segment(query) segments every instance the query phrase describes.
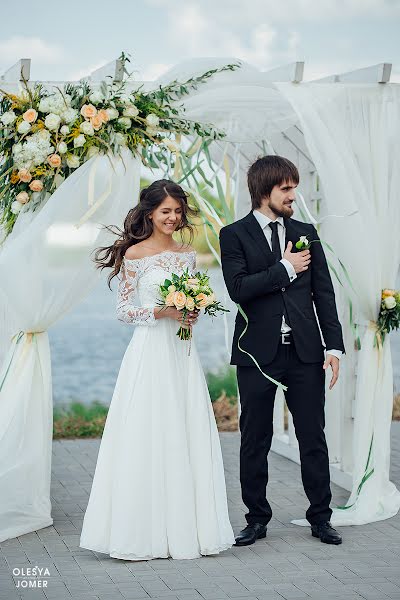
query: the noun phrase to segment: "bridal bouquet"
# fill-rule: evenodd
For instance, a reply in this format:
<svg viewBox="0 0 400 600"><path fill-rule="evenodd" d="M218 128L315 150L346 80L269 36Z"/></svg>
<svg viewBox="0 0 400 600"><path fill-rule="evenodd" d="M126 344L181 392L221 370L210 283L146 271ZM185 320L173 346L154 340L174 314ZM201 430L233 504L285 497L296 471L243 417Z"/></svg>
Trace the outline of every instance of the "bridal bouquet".
<svg viewBox="0 0 400 600"><path fill-rule="evenodd" d="M382 342L384 341L385 335L391 331L400 328L400 292L389 289L383 289L381 297L381 304L377 322L377 332Z"/></svg>
<svg viewBox="0 0 400 600"><path fill-rule="evenodd" d="M64 85L63 89L56 87L51 90L40 84L31 87L24 80L24 89L17 94L0 90L0 221L7 235L11 232L19 212L38 208L71 173L87 160L99 153L121 154L121 150L125 147L139 156L146 166L157 167L162 163L169 164L172 154L180 151L176 138L182 134L196 136L208 140L221 138L224 134L207 125L185 118L184 109L177 103L182 97L220 71L237 69L238 65L228 65L219 69L215 69L182 83L175 81L165 86L145 92L140 85L128 93L125 88L126 82L101 83L100 87L94 87L85 82ZM123 61L129 60L122 54Z"/></svg>
<svg viewBox="0 0 400 600"><path fill-rule="evenodd" d="M206 272L202 273L198 272L194 275L189 274L188 270L185 270L182 275L172 274L171 279L166 279L159 289L162 300L159 305L166 307L176 307L176 309L182 311L182 319L184 319L188 312L199 311L204 310L204 313L212 316L216 316L218 312L229 312L229 310L224 308L216 299L215 295L209 283L209 277ZM189 340L192 335L191 328L180 327L177 333L178 337L182 340Z"/></svg>

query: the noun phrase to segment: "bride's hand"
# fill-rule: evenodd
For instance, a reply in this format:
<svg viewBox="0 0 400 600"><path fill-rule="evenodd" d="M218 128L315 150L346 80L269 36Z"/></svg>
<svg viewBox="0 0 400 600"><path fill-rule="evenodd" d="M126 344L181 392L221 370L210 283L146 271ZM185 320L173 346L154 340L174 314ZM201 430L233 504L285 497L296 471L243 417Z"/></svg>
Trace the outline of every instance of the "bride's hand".
<svg viewBox="0 0 400 600"><path fill-rule="evenodd" d="M164 318L170 318L178 321L181 326L187 328L194 325L197 321L199 314L198 310L191 311L187 313L185 317L183 312L178 310L174 307L169 307L165 308L155 309L155 319Z"/></svg>

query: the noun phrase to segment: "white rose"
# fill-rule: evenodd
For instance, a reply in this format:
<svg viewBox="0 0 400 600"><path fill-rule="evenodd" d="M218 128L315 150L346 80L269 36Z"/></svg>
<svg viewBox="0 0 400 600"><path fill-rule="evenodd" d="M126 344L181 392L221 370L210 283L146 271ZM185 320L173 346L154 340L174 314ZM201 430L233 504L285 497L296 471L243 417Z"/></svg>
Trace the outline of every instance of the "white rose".
<svg viewBox="0 0 400 600"><path fill-rule="evenodd" d="M390 310L391 309L395 308L396 304L396 300L393 296L389 296L384 299L384 301L385 307Z"/></svg>
<svg viewBox="0 0 400 600"><path fill-rule="evenodd" d="M11 211L13 214L17 214L20 212L22 208L22 204L17 201L14 201L11 205Z"/></svg>
<svg viewBox="0 0 400 600"><path fill-rule="evenodd" d="M61 154L65 154L67 152L68 148L67 144L64 142L60 142L58 145L58 152Z"/></svg>
<svg viewBox="0 0 400 600"><path fill-rule="evenodd" d="M75 138L74 141L74 147L77 148L82 147L85 143L86 139L84 135L82 134L81 134Z"/></svg>
<svg viewBox="0 0 400 600"><path fill-rule="evenodd" d="M72 108L67 108L69 109L64 110L61 115L62 120L66 123L69 124L73 123L77 118L78 116L78 111Z"/></svg>
<svg viewBox="0 0 400 600"><path fill-rule="evenodd" d="M156 128L159 124L159 118L157 115L150 113L152 114L147 115L146 120L147 125L152 128Z"/></svg>
<svg viewBox="0 0 400 600"><path fill-rule="evenodd" d="M138 108L134 105L129 105L124 109L123 114L126 117L130 117L135 118L137 115L138 117L139 112Z"/></svg>
<svg viewBox="0 0 400 600"><path fill-rule="evenodd" d="M43 113L50 112L50 104L49 99L48 97L44 97L40 100L38 108L40 112L45 112Z"/></svg>
<svg viewBox="0 0 400 600"><path fill-rule="evenodd" d="M125 129L126 129L130 128L132 123L131 121L132 120L127 117L122 117L118 119L118 123Z"/></svg>
<svg viewBox="0 0 400 600"><path fill-rule="evenodd" d="M51 136L50 132L46 129L42 129L34 135L37 135L37 137L46 142L49 142Z"/></svg>
<svg viewBox="0 0 400 600"><path fill-rule="evenodd" d="M88 151L86 155L86 158L89 159L98 154L99 154L99 148L95 146L91 146Z"/></svg>
<svg viewBox="0 0 400 600"><path fill-rule="evenodd" d="M19 133L22 135L27 133L30 131L31 127L30 123L26 122L28 121L23 121L18 125L17 129L18 133Z"/></svg>
<svg viewBox="0 0 400 600"><path fill-rule="evenodd" d="M0 119L4 125L8 125L14 123L15 119L16 121L16 116L14 112L15 111L10 110L10 111L5 112L1 117Z"/></svg>
<svg viewBox="0 0 400 600"><path fill-rule="evenodd" d="M22 152L23 148L23 147L22 143L18 143L14 145L12 150L14 155L16 155Z"/></svg>
<svg viewBox="0 0 400 600"><path fill-rule="evenodd" d="M157 135L158 132L156 128L148 126L146 128L146 133L153 137Z"/></svg>
<svg viewBox="0 0 400 600"><path fill-rule="evenodd" d="M67 125L63 125L60 130L60 133L65 136L69 134L70 133L70 129L69 128Z"/></svg>
<svg viewBox="0 0 400 600"><path fill-rule="evenodd" d="M69 154L66 159L67 165L69 168L74 169L78 167L79 167L80 163L79 157L75 156L77 155Z"/></svg>
<svg viewBox="0 0 400 600"><path fill-rule="evenodd" d="M307 240L307 236L301 236L300 239L300 243L301 241L304 245L308 245L309 243L308 238Z"/></svg>
<svg viewBox="0 0 400 600"><path fill-rule="evenodd" d="M119 117L119 113L117 109L111 107L107 109L106 110L109 120L112 120Z"/></svg>
<svg viewBox="0 0 400 600"><path fill-rule="evenodd" d="M92 136L94 135L94 129L92 124L88 121L85 121L81 123L80 127L80 131L82 131L85 135Z"/></svg>
<svg viewBox="0 0 400 600"><path fill-rule="evenodd" d="M212 292L208 297L207 305L209 305L213 304L214 301L215 303L215 294Z"/></svg>
<svg viewBox="0 0 400 600"><path fill-rule="evenodd" d="M125 146L127 142L126 137L121 133L119 132L115 134L115 141L118 145Z"/></svg>
<svg viewBox="0 0 400 600"><path fill-rule="evenodd" d="M63 176L58 173L59 174L55 175L54 180L55 187L57 188L62 184L65 179Z"/></svg>
<svg viewBox="0 0 400 600"><path fill-rule="evenodd" d="M49 113L45 119L45 125L50 131L53 130L57 130L60 124L61 120L60 116L56 114L52 113Z"/></svg>
<svg viewBox="0 0 400 600"><path fill-rule="evenodd" d="M104 97L100 91L94 91L89 97L90 101L94 104L97 104L101 103L104 99Z"/></svg>

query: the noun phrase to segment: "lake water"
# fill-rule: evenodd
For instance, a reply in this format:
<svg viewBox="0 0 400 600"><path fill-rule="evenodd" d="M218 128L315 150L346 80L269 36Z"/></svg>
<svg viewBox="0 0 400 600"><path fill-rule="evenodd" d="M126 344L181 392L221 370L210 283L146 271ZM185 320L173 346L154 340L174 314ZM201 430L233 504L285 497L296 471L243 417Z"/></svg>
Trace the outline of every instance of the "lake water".
<svg viewBox="0 0 400 600"><path fill-rule="evenodd" d="M85 300L50 329L49 334L51 346L54 401L57 405L67 403L72 400L78 400L87 404L96 399L108 405L110 402L123 355L133 333L133 327L117 320L115 311L117 279L113 279L114 293L109 290L104 279L99 283ZM200 322L195 328L196 341L203 367L206 371L215 370L229 363L229 356L225 341L225 333L224 318L220 316L214 319L202 315ZM227 314L227 322L232 322L237 311L228 298L224 298L224 286L220 268L210 268L209 272L213 286L219 298L232 312ZM391 334L395 382L395 390L400 393L400 331Z"/></svg>

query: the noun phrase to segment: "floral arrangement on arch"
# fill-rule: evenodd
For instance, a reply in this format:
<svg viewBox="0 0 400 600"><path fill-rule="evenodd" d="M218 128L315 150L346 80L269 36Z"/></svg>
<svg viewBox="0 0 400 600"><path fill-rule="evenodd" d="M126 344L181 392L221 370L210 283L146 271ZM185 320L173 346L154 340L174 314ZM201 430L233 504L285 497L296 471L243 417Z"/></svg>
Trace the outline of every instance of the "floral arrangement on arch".
<svg viewBox="0 0 400 600"><path fill-rule="evenodd" d="M376 333L374 344L379 346L384 342L386 334L393 330L397 330L400 326L400 292L392 289L383 289L381 295L381 302L379 314L377 322L377 335Z"/></svg>
<svg viewBox="0 0 400 600"><path fill-rule="evenodd" d="M31 89L25 80L22 93L16 94L0 91L0 221L7 235L11 232L17 217L22 210L36 210L74 170L98 153L119 155L124 147L138 155L146 167L171 162L171 153L180 151L176 138L182 135L195 135L206 140L221 139L225 134L210 126L186 119L182 107L177 104L179 99L218 72L237 69L239 65L233 64L209 71L198 77L192 78L183 83L176 81L151 91L144 91L141 87L126 93L126 82L101 83L99 87L92 87L86 82L66 85L49 92L43 85L37 84ZM125 63L130 60L122 55L125 70Z"/></svg>

